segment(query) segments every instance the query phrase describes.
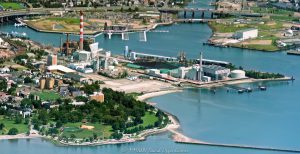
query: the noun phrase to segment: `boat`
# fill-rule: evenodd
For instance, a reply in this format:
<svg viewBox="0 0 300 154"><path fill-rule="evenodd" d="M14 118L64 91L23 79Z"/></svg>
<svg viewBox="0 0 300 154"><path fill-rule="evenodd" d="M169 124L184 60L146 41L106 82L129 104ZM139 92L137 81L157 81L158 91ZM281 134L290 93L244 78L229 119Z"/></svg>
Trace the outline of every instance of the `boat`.
<svg viewBox="0 0 300 154"><path fill-rule="evenodd" d="M252 92L252 88L248 87L247 90L248 94L250 92Z"/></svg>
<svg viewBox="0 0 300 154"><path fill-rule="evenodd" d="M299 55L300 57L300 48L296 48L298 49L292 50L287 51L287 54L290 55Z"/></svg>
<svg viewBox="0 0 300 154"><path fill-rule="evenodd" d="M245 92L243 91L245 90L240 89L239 91L238 89L238 93L240 93L240 94Z"/></svg>
<svg viewBox="0 0 300 154"><path fill-rule="evenodd" d="M267 90L268 89L264 86L259 86L259 89L263 91Z"/></svg>

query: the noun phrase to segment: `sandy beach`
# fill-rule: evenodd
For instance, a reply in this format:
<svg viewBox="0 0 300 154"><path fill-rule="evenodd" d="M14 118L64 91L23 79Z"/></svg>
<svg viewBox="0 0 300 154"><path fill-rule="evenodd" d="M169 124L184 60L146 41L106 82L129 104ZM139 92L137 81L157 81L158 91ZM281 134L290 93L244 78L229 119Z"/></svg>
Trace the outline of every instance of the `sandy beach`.
<svg viewBox="0 0 300 154"><path fill-rule="evenodd" d="M37 134L30 134L29 136L24 133L20 134L14 135L0 135L0 140L4 140L17 139L25 139L36 138L43 137L41 135Z"/></svg>
<svg viewBox="0 0 300 154"><path fill-rule="evenodd" d="M178 89L176 90L168 90L164 91L152 92L144 94L140 96L139 95L137 99L141 101L143 101L150 98L163 95L171 93L179 92L183 91Z"/></svg>

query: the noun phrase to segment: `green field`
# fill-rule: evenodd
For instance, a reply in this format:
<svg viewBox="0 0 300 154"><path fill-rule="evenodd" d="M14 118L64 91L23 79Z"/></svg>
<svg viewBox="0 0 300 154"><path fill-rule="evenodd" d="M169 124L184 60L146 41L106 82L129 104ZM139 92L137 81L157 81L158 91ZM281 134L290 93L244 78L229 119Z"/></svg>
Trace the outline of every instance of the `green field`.
<svg viewBox="0 0 300 154"><path fill-rule="evenodd" d="M154 113L151 114L150 112L146 112L145 114L146 115L142 117L143 123L141 125L145 127L151 124L152 125L154 125L155 122L158 121L158 117L156 117Z"/></svg>
<svg viewBox="0 0 300 154"><path fill-rule="evenodd" d="M0 2L0 5L5 9L11 9L15 10L24 9L24 5L23 7L20 3L6 2Z"/></svg>
<svg viewBox="0 0 300 154"><path fill-rule="evenodd" d="M158 117L156 117L154 113L152 115L150 112L146 112L145 114L146 115L142 117L143 123L136 126L130 127L129 126L128 130L132 129L136 127L142 126L145 127L149 125L153 125L154 127L155 122L158 121Z"/></svg>
<svg viewBox="0 0 300 154"><path fill-rule="evenodd" d="M257 28L259 32L260 31L264 30L267 31L273 30L272 31L280 29L284 28L283 27L283 23L278 21L273 24L239 24L226 24L214 22L209 22L209 26L213 29L214 32L225 33L230 33L250 28Z"/></svg>
<svg viewBox="0 0 300 154"><path fill-rule="evenodd" d="M9 130L9 129L13 128L17 128L19 133L25 133L29 131L28 125L26 125L23 123L19 124L15 124L15 121L13 120L8 119L3 117L4 116L0 116L0 123L3 123L5 126L3 130L0 130L0 135L7 134Z"/></svg>
<svg viewBox="0 0 300 154"><path fill-rule="evenodd" d="M55 21L59 21L64 22L68 24L79 24L80 22L81 21L77 18L67 18L63 17L65 18L57 17L51 17L49 18L44 19L46 20Z"/></svg>
<svg viewBox="0 0 300 154"><path fill-rule="evenodd" d="M50 100L55 100L61 97L58 93L51 91L44 91L40 92L34 92L30 94L36 95L40 97L40 99L46 101L44 100L48 100L52 101Z"/></svg>
<svg viewBox="0 0 300 154"><path fill-rule="evenodd" d="M243 45L239 45L235 44L232 46L239 47L247 49L250 49L264 51L270 51L268 52L277 51L280 49L276 46L274 45L259 45L255 44Z"/></svg>
<svg viewBox="0 0 300 154"><path fill-rule="evenodd" d="M62 134L62 136L70 137L73 133L76 137L77 138L88 138L93 137L94 134L97 134L98 137L103 138L108 138L111 136L112 132L112 127L108 125L105 125L97 123L91 123L86 125L93 126L96 128L92 129L93 130L82 129L79 127L83 124L80 122L76 123L68 123L64 125L65 128Z"/></svg>

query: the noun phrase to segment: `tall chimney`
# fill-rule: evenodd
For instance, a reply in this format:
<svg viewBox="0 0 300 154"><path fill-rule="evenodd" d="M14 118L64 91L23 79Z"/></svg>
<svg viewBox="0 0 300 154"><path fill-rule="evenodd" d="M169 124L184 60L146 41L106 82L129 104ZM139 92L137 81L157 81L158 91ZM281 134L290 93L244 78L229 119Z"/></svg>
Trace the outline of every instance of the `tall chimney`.
<svg viewBox="0 0 300 154"><path fill-rule="evenodd" d="M66 54L69 55L70 55L69 50L69 33L67 33L66 47Z"/></svg>
<svg viewBox="0 0 300 154"><path fill-rule="evenodd" d="M83 22L83 13L84 12L80 11L80 37L79 48L82 52L83 48L83 38L84 40L83 35L83 25L84 27Z"/></svg>

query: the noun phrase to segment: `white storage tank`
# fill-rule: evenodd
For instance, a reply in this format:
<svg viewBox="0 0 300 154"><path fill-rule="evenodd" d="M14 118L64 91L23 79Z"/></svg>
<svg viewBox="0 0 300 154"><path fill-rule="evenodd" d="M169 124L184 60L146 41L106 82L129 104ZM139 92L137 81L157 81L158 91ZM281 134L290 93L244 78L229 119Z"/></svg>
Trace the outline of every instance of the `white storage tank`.
<svg viewBox="0 0 300 154"><path fill-rule="evenodd" d="M235 79L240 78L245 78L246 76L245 75L245 71L241 70L233 70L233 72L232 70L230 74L231 78L237 78Z"/></svg>

